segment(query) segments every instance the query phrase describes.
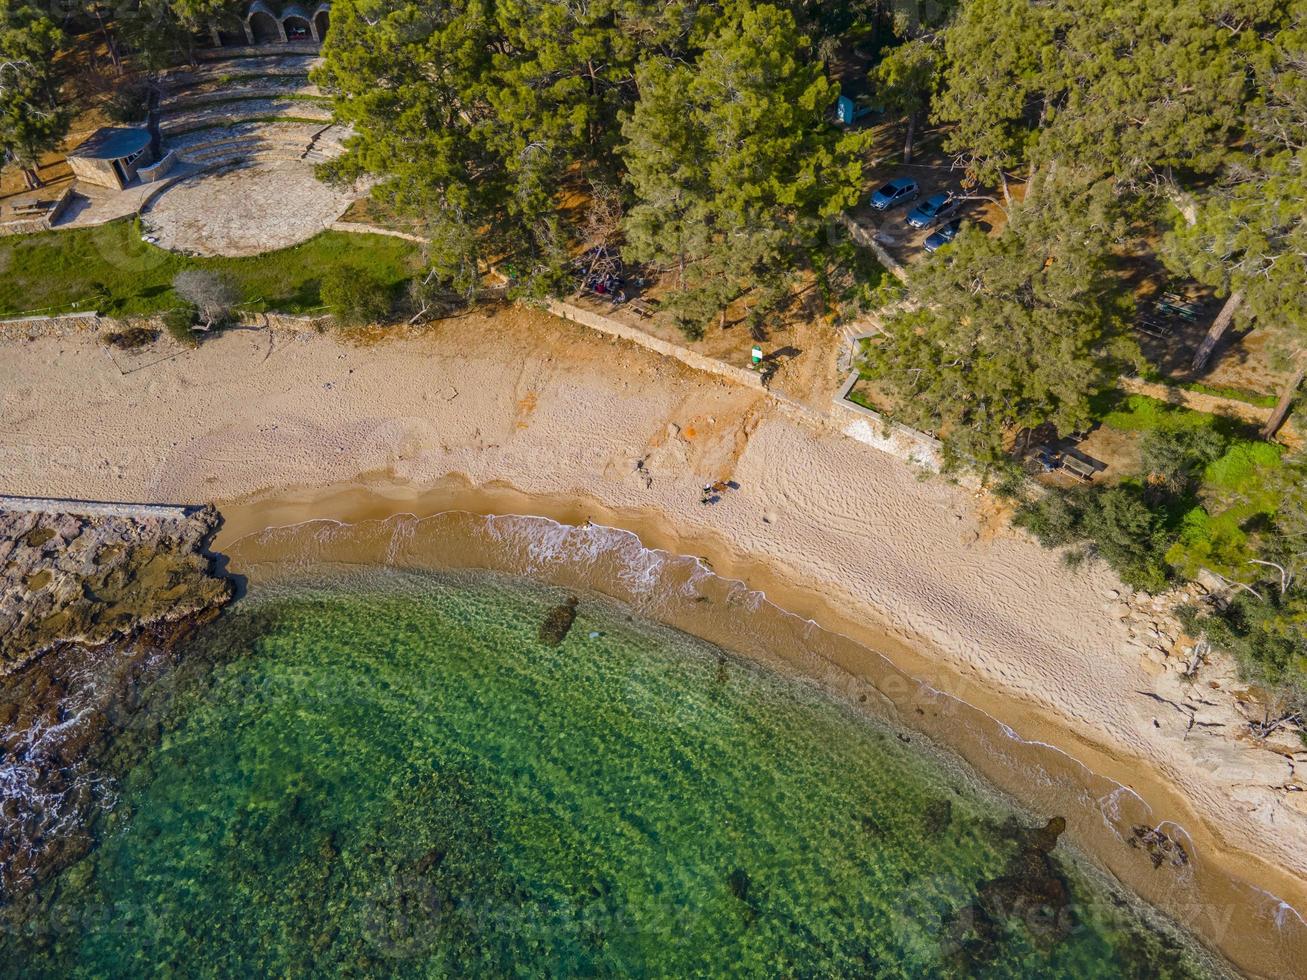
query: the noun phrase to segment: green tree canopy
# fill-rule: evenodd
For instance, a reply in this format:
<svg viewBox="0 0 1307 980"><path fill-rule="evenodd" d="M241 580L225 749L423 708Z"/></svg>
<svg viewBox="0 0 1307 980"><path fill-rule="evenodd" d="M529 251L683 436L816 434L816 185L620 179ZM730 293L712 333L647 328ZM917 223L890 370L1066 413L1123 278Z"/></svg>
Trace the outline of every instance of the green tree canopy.
<svg viewBox="0 0 1307 980"><path fill-rule="evenodd" d="M1090 397L1112 384L1122 366L1136 351L1122 335L1125 306L1106 260L1105 230L1090 223L1091 208L1083 202L1043 212L1017 213L1004 233L994 239L969 228L932 262L922 264L911 279L909 307L886 318L883 335L871 345L868 366L890 393L896 416L914 426L939 432L952 457L997 462L1014 431L1051 422L1062 432L1076 431L1091 421Z"/></svg>
<svg viewBox="0 0 1307 980"><path fill-rule="evenodd" d="M37 168L41 154L56 148L67 132L71 114L59 98L59 79L54 60L63 34L42 8L25 0L0 0L0 161L17 165L22 169L29 187L40 186Z"/></svg>
<svg viewBox="0 0 1307 980"><path fill-rule="evenodd" d="M947 31L945 85L935 113L940 120L955 125L945 146L967 163L972 178L997 183L1004 173L1051 161L1134 184L1171 167L1211 174L1245 133L1249 109L1259 98L1251 71L1263 53L1266 35L1286 22L1288 5L1299 0L1173 0L1055 0L1034 5L1025 0L969 0Z"/></svg>
<svg viewBox="0 0 1307 980"><path fill-rule="evenodd" d="M802 263L804 250L812 244L824 221L855 201L862 173L858 152L864 137L838 132L827 117L839 92L810 56L811 41L799 32L791 12L767 5L732 7L704 43L694 63L659 57L648 59L638 74L639 100L623 128L623 154L635 202L628 212L627 229L632 258L678 269L682 291L676 303L686 320L705 320L745 290L758 282L774 283Z"/></svg>
<svg viewBox="0 0 1307 980"><path fill-rule="evenodd" d="M904 150L904 163L911 163L914 138L919 119L928 108L937 85L940 62L939 53L930 39L917 38L889 50L871 74L870 79L876 100L887 109L903 114L908 122Z"/></svg>

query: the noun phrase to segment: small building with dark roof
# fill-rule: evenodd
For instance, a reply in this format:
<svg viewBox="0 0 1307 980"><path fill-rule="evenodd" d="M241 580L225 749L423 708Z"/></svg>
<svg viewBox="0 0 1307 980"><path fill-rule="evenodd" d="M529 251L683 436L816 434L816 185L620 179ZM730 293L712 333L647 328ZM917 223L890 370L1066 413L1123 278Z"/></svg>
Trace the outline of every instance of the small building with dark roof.
<svg viewBox="0 0 1307 980"><path fill-rule="evenodd" d="M154 162L149 131L144 128L108 127L98 130L67 155L68 162L76 177L89 183L121 190L136 179L138 169Z"/></svg>

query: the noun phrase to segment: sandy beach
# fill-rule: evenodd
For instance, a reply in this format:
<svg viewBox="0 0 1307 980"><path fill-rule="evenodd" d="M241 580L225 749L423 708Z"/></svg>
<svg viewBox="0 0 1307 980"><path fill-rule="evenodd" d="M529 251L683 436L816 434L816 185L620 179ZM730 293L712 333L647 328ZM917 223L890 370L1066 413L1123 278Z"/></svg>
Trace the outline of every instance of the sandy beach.
<svg viewBox="0 0 1307 980"><path fill-rule="evenodd" d="M486 513L524 513L630 529L647 545L706 558L718 574L742 579L784 608L866 642L914 676L993 715L1028 740L1045 742L1146 798L1157 818L1182 826L1206 869L1223 869L1267 893L1263 917L1296 931L1293 908L1307 910L1307 821L1295 765L1305 754L1235 740L1234 684L1227 670L1206 675L1203 713L1177 709L1177 680L1147 667L1120 611L1128 592L1105 567L1092 563L1074 570L1005 523L994 502L855 442L812 416L630 345L532 311L510 310L451 319L418 334L365 343L316 332L233 331L162 360L111 355L94 334L0 333L0 493L179 503L217 502L228 520L216 548L264 527L326 516L349 520L409 511L421 516L456 507ZM1197 909L1188 924L1217 946L1223 945L1221 910ZM703 505L699 488L718 479L738 482L717 504ZM1244 969L1285 962L1248 949Z"/></svg>

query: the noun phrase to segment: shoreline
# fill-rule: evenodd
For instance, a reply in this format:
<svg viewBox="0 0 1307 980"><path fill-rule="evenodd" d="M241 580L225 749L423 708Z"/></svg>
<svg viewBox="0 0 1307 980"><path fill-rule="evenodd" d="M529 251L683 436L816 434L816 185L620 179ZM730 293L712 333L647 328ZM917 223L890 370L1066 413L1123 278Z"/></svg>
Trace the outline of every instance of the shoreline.
<svg viewBox="0 0 1307 980"><path fill-rule="evenodd" d="M1085 786L1103 778L1167 817L1158 824L1182 827L1183 842L1208 882L1201 899L1211 903L1223 889L1222 876L1301 909L1301 880L1245 850L1228 846L1169 780L1147 772L1140 762L1068 728L1043 708L941 667L941 656L926 637L911 637L885 617L879 622L858 622L859 610L841 606L830 596L820 596L768 563L735 554L724 541L679 535L657 514L620 512L592 500L529 495L503 484L479 488L453 477L445 485L424 490L374 481L328 487L287 489L221 504L226 521L216 547L233 557L232 569L257 583L260 573L240 556L242 544L270 532L296 531L321 522L340 525L345 532L374 522L423 521L466 515L479 517L532 516L574 528L589 524L633 535L644 548L701 561L717 578L762 595L772 607L885 659L908 683L870 663L820 657L822 666L740 650L739 634L644 610L640 612L770 668L792 671L858 710L857 696L821 667L827 665L878 692L898 723L923 735L1037 817L1062 816L1033 806L1022 774L992 761L983 742L969 741L954 717L943 724L953 737L927 729L919 715L934 691L1006 729L1017 743L1052 752L1072 769L1083 768ZM1277 976L1307 944L1307 927L1289 949L1272 955L1235 923L1235 900L1225 909L1168 902L1166 880L1152 881L1123 843L1087 840L1072 831L1071 842L1095 867L1166 915L1227 962L1251 976ZM273 534L256 545L257 563L295 563L302 539ZM631 600L615 582L585 580L585 586L622 602ZM506 572L499 564L452 565L436 560L429 568L461 567ZM332 530L327 550L335 556L343 540ZM396 528L393 533L406 541L413 530ZM530 579L552 581L536 571ZM377 544L369 535L365 553ZM1169 870L1153 868L1154 878ZM362 565L374 562L360 554Z"/></svg>
<svg viewBox="0 0 1307 980"><path fill-rule="evenodd" d="M1098 564L1072 570L1006 524L987 499L917 471L771 399L535 311L514 309L468 316L366 345L328 334L242 331L211 338L199 348L124 374L90 333L0 338L0 410L7 423L0 449L2 492L164 502L223 501L227 522L214 545L218 550L257 524L292 524L337 489L341 513L392 510L495 509L624 527L650 546L709 558L717 574L745 580L783 608L893 655L910 673L996 717L1027 738L1053 744L1097 772L1163 801L1155 809L1194 834L1201 862L1228 860L1291 906L1307 911L1307 820L1293 768L1298 759L1192 728L1193 717L1158 701L1160 679L1140 662L1143 650L1118 614L1123 586ZM729 478L742 485L713 507L699 505L700 486ZM1211 675L1224 699L1241 689L1224 675ZM1191 910L1190 918L1225 914L1214 907Z"/></svg>

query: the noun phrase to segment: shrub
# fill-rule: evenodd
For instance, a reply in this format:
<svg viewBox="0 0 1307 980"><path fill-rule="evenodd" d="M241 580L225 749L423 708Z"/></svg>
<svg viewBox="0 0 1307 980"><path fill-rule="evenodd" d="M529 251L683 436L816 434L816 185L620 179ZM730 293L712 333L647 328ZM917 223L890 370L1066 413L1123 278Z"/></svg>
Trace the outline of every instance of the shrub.
<svg viewBox="0 0 1307 980"><path fill-rule="evenodd" d="M120 350L130 350L146 346L153 343L159 337L159 331L141 327L133 327L122 331L110 332L104 335L103 339L106 344Z"/></svg>
<svg viewBox="0 0 1307 980"><path fill-rule="evenodd" d="M166 311L161 318L166 330L175 340L188 346L196 346L200 340L193 329L197 322L197 313L193 307L185 306Z"/></svg>
<svg viewBox="0 0 1307 980"><path fill-rule="evenodd" d="M340 270L322 283L321 290L322 299L338 324L349 326L361 326L386 320L391 310L392 296L391 288L368 270L357 268Z"/></svg>
<svg viewBox="0 0 1307 980"><path fill-rule="evenodd" d="M1145 499L1141 488L1132 483L1112 487L1084 487L1061 493L1050 493L1041 499L1021 504L1012 522L1034 534L1043 546L1050 548L1083 543L1082 548L1068 552L1065 557L1069 564L1076 564L1091 555L1098 555L1113 568L1125 583L1135 588L1156 592L1165 588L1171 576L1163 558L1169 541L1163 518Z"/></svg>
<svg viewBox="0 0 1307 980"><path fill-rule="evenodd" d="M1192 488L1201 471L1226 451L1227 441L1212 428L1154 429L1146 432L1140 443L1142 461L1145 471L1178 492L1186 492Z"/></svg>
<svg viewBox="0 0 1307 980"><path fill-rule="evenodd" d="M1293 592L1281 597L1273 587L1262 589L1263 599L1241 590L1234 594L1225 609L1211 610L1190 606L1181 607L1177 612L1186 631L1195 637L1204 633L1211 644L1234 655L1244 679L1273 688L1299 710L1307 709L1307 629L1307 596Z"/></svg>

